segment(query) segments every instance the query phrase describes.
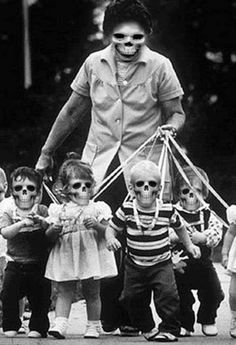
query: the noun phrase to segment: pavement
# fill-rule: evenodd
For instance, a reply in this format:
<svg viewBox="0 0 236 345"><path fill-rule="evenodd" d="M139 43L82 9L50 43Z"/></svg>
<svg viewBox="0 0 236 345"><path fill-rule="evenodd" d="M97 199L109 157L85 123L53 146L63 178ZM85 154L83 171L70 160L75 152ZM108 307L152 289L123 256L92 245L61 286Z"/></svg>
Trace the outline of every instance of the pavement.
<svg viewBox="0 0 236 345"><path fill-rule="evenodd" d="M84 339L83 335L87 321L86 316L86 305L84 300L82 300L73 304L70 316L68 332L65 340L59 340L49 337L46 339L31 339L27 338L27 335L19 335L14 338L5 338L1 332L0 335L0 345L60 345L85 345L89 345L94 344L99 345L103 344L107 345L124 343L127 345L147 345L147 341L142 336L134 337L126 337L120 336L117 331L117 335L105 334L101 334L100 339ZM225 298L218 311L217 324L219 332L217 337L207 337L202 334L200 325L196 324L195 327L195 331L191 337L185 338L179 338L179 343L200 345L205 344L209 345L216 344L236 344L236 339L232 339L229 335L230 318L231 318L228 301L228 292L230 277L219 263L214 263L215 266L222 284L222 287L225 293ZM159 319L154 310L153 304L152 306L154 318L157 324L159 323ZM53 322L54 316L54 312L50 312L49 315L50 321ZM196 302L194 306L195 310L198 308L198 302Z"/></svg>

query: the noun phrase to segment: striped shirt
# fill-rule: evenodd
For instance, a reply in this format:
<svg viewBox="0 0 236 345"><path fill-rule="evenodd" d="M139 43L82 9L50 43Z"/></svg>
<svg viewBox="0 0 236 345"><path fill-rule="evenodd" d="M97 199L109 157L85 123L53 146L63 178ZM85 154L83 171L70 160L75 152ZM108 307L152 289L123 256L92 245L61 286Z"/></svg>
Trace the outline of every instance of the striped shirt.
<svg viewBox="0 0 236 345"><path fill-rule="evenodd" d="M117 232L125 232L127 241L127 249L128 255L136 264L144 266L151 266L161 262L168 261L171 257L169 235L168 231L169 225L176 230L183 228L183 224L178 215L171 204L164 204L160 206L158 217L153 228L149 228L155 215L155 210L140 210L137 206L138 216L142 225L140 230L138 228L133 207L132 201L127 201L119 208L111 220L109 224Z"/></svg>

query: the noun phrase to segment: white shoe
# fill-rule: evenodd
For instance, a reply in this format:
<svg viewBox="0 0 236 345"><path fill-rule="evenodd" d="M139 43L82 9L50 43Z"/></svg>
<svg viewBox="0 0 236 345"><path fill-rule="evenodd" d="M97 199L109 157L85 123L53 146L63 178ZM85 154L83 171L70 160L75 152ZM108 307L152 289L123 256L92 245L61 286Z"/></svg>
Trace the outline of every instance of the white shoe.
<svg viewBox="0 0 236 345"><path fill-rule="evenodd" d="M6 337L15 337L17 335L17 331L13 330L8 330L10 331L5 331L4 334Z"/></svg>
<svg viewBox="0 0 236 345"><path fill-rule="evenodd" d="M215 324L211 324L205 325L203 323L202 327L202 331L204 335L209 336L216 336L218 334L218 330Z"/></svg>
<svg viewBox="0 0 236 345"><path fill-rule="evenodd" d="M40 334L38 331L33 330L29 332L28 335L29 338L42 338L41 332Z"/></svg>
<svg viewBox="0 0 236 345"><path fill-rule="evenodd" d="M230 330L229 332L231 337L234 338L236 338L236 318L234 317L231 318Z"/></svg>
<svg viewBox="0 0 236 345"><path fill-rule="evenodd" d="M182 337L190 337L192 332L182 327L181 327L179 336Z"/></svg>
<svg viewBox="0 0 236 345"><path fill-rule="evenodd" d="M100 334L100 327L94 324L87 324L86 329L84 336L84 338L92 338L96 339L99 338Z"/></svg>
<svg viewBox="0 0 236 345"><path fill-rule="evenodd" d="M18 331L18 334L27 334L28 332L28 320L23 320L20 328Z"/></svg>
<svg viewBox="0 0 236 345"><path fill-rule="evenodd" d="M54 322L54 326L53 327L49 329L48 334L53 336L54 337L58 339L65 339L65 335L68 327L68 319L64 317L57 317Z"/></svg>

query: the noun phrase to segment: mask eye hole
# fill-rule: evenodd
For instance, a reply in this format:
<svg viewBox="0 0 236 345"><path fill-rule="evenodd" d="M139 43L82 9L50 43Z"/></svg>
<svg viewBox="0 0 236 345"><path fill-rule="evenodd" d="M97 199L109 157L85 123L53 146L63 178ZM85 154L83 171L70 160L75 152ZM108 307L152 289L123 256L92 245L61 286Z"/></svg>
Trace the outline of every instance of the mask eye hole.
<svg viewBox="0 0 236 345"><path fill-rule="evenodd" d="M149 186L154 188L155 187L157 186L157 182L155 181L149 181Z"/></svg>
<svg viewBox="0 0 236 345"><path fill-rule="evenodd" d="M113 37L119 40L123 40L125 37L125 35L121 33L115 33L114 32Z"/></svg>
<svg viewBox="0 0 236 345"><path fill-rule="evenodd" d="M13 186L15 187L13 188L15 192L18 192L22 190L23 186L21 185L15 185L17 186Z"/></svg>
<svg viewBox="0 0 236 345"><path fill-rule="evenodd" d="M81 187L81 183L79 182L77 182L73 184L72 187L74 189L79 189Z"/></svg>
<svg viewBox="0 0 236 345"><path fill-rule="evenodd" d="M182 190L182 194L186 195L187 194L191 191L189 190L191 189L185 188Z"/></svg>
<svg viewBox="0 0 236 345"><path fill-rule="evenodd" d="M132 40L138 40L138 41L143 39L144 37L144 35L142 34L134 34L132 38L134 39Z"/></svg>
<svg viewBox="0 0 236 345"><path fill-rule="evenodd" d="M86 188L89 188L87 189L91 188L92 184L91 182L86 182L85 184Z"/></svg>
<svg viewBox="0 0 236 345"><path fill-rule="evenodd" d="M32 185L29 185L26 187L28 191L33 192L36 190L36 187Z"/></svg>
<svg viewBox="0 0 236 345"><path fill-rule="evenodd" d="M144 181L138 181L135 183L136 187L138 187L139 188L144 186Z"/></svg>
<svg viewBox="0 0 236 345"><path fill-rule="evenodd" d="M196 188L197 193L200 193L198 194L202 193L202 190L200 188Z"/></svg>

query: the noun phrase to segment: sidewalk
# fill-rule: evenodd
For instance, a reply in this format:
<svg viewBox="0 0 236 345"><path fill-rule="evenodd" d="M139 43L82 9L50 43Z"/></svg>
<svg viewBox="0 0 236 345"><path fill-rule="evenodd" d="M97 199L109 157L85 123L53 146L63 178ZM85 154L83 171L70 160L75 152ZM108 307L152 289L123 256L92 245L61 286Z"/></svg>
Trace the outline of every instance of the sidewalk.
<svg viewBox="0 0 236 345"><path fill-rule="evenodd" d="M93 344L100 345L107 344L105 345L121 344L125 343L127 345L141 345L148 344L146 340L142 336L136 337L121 337L118 335L106 335L102 334L98 340L94 339L84 339L83 336L87 320L86 315L86 305L84 300L82 300L73 304L70 316L70 323L67 336L65 340L58 340L49 336L47 339L30 339L25 335L19 335L16 337L11 339L7 338L0 334L0 345L35 345L33 344L42 345L89 345ZM231 338L228 333L230 321L230 314L228 302L228 291L230 276L226 274L220 263L215 263L215 266L222 284L222 287L225 293L225 298L218 311L217 323L219 331L219 335L216 337L206 337L201 333L200 325L196 324L194 335L190 338L182 338L178 341L188 345L201 345L204 343L208 345L219 344L236 344L236 340ZM54 312L50 312L49 315L50 321L53 322L54 316ZM159 319L153 308L154 317L157 323L159 323ZM198 302L195 302L195 308L198 308Z"/></svg>

